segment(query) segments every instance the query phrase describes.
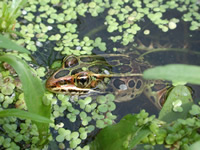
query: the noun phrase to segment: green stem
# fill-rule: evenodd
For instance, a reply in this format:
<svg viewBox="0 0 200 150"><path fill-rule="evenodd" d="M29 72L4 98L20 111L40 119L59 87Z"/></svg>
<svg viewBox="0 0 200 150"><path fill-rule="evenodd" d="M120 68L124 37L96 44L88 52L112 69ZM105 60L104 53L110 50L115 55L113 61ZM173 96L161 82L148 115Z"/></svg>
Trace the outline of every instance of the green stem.
<svg viewBox="0 0 200 150"><path fill-rule="evenodd" d="M187 49L181 48L183 49L179 48L164 48L152 49L154 50L147 48L138 48L136 49L148 51L144 53L137 58L140 59L144 57L145 55L156 52L169 51L185 52L189 52L193 54L197 54L200 55L200 52L193 51L189 51L189 49Z"/></svg>

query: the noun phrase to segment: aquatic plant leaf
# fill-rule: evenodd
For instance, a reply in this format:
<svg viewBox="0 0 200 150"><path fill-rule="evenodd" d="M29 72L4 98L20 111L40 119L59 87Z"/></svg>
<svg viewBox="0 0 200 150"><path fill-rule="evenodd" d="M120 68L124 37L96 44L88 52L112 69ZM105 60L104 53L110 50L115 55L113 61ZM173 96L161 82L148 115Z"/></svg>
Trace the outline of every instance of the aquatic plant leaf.
<svg viewBox="0 0 200 150"><path fill-rule="evenodd" d="M177 64L171 64L169 65L164 66L160 66L153 68L149 69L145 71L144 72L144 76L142 76L146 79L159 79L173 81L181 82L185 82L193 84L200 84L200 75L199 77L200 71L200 67L198 66L193 65Z"/></svg>
<svg viewBox="0 0 200 150"><path fill-rule="evenodd" d="M17 57L13 55L9 54L4 54L6 55L0 56L0 60L3 61L7 62L9 64L14 68L18 75L22 83L24 94L25 101L28 111L35 114L45 117L49 119L50 117L51 107L49 104L48 106L43 104L42 100L45 92L44 85L43 87L42 83L39 78L38 78L32 73L30 68L24 61ZM48 140L47 139L49 128L49 124L44 123L34 122L37 126L38 127L39 135L40 139Z"/></svg>
<svg viewBox="0 0 200 150"><path fill-rule="evenodd" d="M29 119L37 122L45 123L49 123L53 122L49 119L45 117L32 113L30 113L30 112L18 109L7 109L0 111L0 117L7 117L12 116L21 118L25 119Z"/></svg>
<svg viewBox="0 0 200 150"><path fill-rule="evenodd" d="M97 135L95 139L90 145L90 149L93 150L117 150L130 150L134 147L145 137L149 135L150 131L147 127L141 126L143 127L139 127L135 125L137 120L136 115L131 115L129 114L122 118L120 122L116 124L109 126L108 126L101 130L99 134Z"/></svg>
<svg viewBox="0 0 200 150"><path fill-rule="evenodd" d="M199 150L200 144L200 140L192 144L189 148L189 150Z"/></svg>
<svg viewBox="0 0 200 150"><path fill-rule="evenodd" d="M25 53L30 54L30 52L26 49L21 46L18 45L14 42L7 38L1 34L0 35L0 48L10 49Z"/></svg>
<svg viewBox="0 0 200 150"><path fill-rule="evenodd" d="M164 105L159 114L159 117L157 117L161 120L169 123L178 119L178 118L182 118L182 119L186 118L193 104L193 102L191 92L188 88L188 87L181 85L177 85L179 86L174 87L170 92ZM182 111L175 111L181 109L174 109L177 107L182 109ZM178 106L180 104L178 107L176 102L178 102Z"/></svg>

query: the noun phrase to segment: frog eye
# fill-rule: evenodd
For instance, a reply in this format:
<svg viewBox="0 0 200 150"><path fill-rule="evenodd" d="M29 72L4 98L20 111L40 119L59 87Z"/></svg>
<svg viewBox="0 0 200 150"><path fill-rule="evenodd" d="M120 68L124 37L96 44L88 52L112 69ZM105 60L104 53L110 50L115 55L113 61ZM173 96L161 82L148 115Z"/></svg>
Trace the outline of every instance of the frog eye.
<svg viewBox="0 0 200 150"><path fill-rule="evenodd" d="M63 63L63 68L70 68L78 65L79 63L78 64L78 59L74 56L71 56L64 58Z"/></svg>
<svg viewBox="0 0 200 150"><path fill-rule="evenodd" d="M90 80L90 75L89 77L88 73L82 72L78 74L76 78L76 83L78 87L85 87L89 84Z"/></svg>

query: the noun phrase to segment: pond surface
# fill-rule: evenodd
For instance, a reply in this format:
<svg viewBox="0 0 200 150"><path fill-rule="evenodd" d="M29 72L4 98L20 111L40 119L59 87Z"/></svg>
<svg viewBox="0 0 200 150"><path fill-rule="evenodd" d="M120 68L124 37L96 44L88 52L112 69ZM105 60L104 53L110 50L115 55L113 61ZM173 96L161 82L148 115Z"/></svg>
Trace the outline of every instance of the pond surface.
<svg viewBox="0 0 200 150"><path fill-rule="evenodd" d="M92 17L88 14L86 14L86 17L78 17L73 23L77 24L77 30L80 40L86 36L87 36L91 39L96 39L97 37L101 37L102 41L106 43L106 51L102 51L97 47L92 50L92 54L100 55L105 54L127 54L131 52L136 52L141 55L145 53L144 60L149 62L153 66L172 64L176 63L185 64L200 65L200 61L199 44L200 40L199 35L199 31L190 31L188 28L188 23L182 22L177 23L178 28L171 30L167 32L163 32L154 25L150 20L145 17L142 21L139 22L139 26L143 29L134 37L134 42L130 42L126 47L118 42L113 43L109 36L119 35L119 32L108 33L105 24L105 17L108 11L106 11L97 17ZM130 114L138 113L142 109L144 109L151 114L158 114L159 110L155 106L144 94L142 94L130 101L120 103L116 103L116 110L111 113L117 115L117 119L114 121L118 122L121 118L127 114L132 113ZM49 66L56 60L61 60L66 55L61 55L61 53L54 51L52 47L59 43L54 41L52 42L46 42L44 50L42 46L40 51L35 52L34 57L37 61L39 65L45 66ZM77 130L80 126L80 122L71 123L64 118L57 118L55 123L63 122L68 129L73 130ZM176 18L182 17L180 13L174 14L173 13L166 14L165 18L166 17L176 16ZM151 34L147 35L143 33L145 29L151 30ZM195 86L191 85L194 91L198 91L200 86ZM199 92L194 92L194 97L198 99L199 95L198 94ZM84 142L83 141L83 145L92 139L90 138ZM47 34L54 34L58 31L53 31ZM76 49L82 48L78 46L74 46L75 50ZM99 131L95 131L92 135L93 140L93 136ZM113 52L113 48L117 48L117 50ZM66 146L68 147L68 142L65 142ZM55 132L55 136L58 134Z"/></svg>

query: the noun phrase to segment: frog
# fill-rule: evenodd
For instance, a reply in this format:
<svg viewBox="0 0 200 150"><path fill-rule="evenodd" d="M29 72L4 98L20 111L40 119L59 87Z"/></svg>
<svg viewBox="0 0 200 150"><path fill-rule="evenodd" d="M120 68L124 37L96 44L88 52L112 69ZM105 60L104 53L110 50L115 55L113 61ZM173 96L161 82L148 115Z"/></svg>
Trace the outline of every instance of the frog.
<svg viewBox="0 0 200 150"><path fill-rule="evenodd" d="M143 59L139 59L138 54L134 53L129 53L127 54L116 54L94 55L84 55L76 56L74 55L66 56L63 60L60 68L53 73L46 81L46 87L50 92L57 93L82 96L87 95L99 95L107 93L112 93L116 97L114 102L125 102L133 100L140 95L144 93L151 102L159 109L162 107L161 99L163 99L163 94L167 90L163 86L163 82L157 81L145 80L143 77L143 71L153 66ZM154 92L152 87L158 91ZM157 88L154 86L158 84Z"/></svg>

